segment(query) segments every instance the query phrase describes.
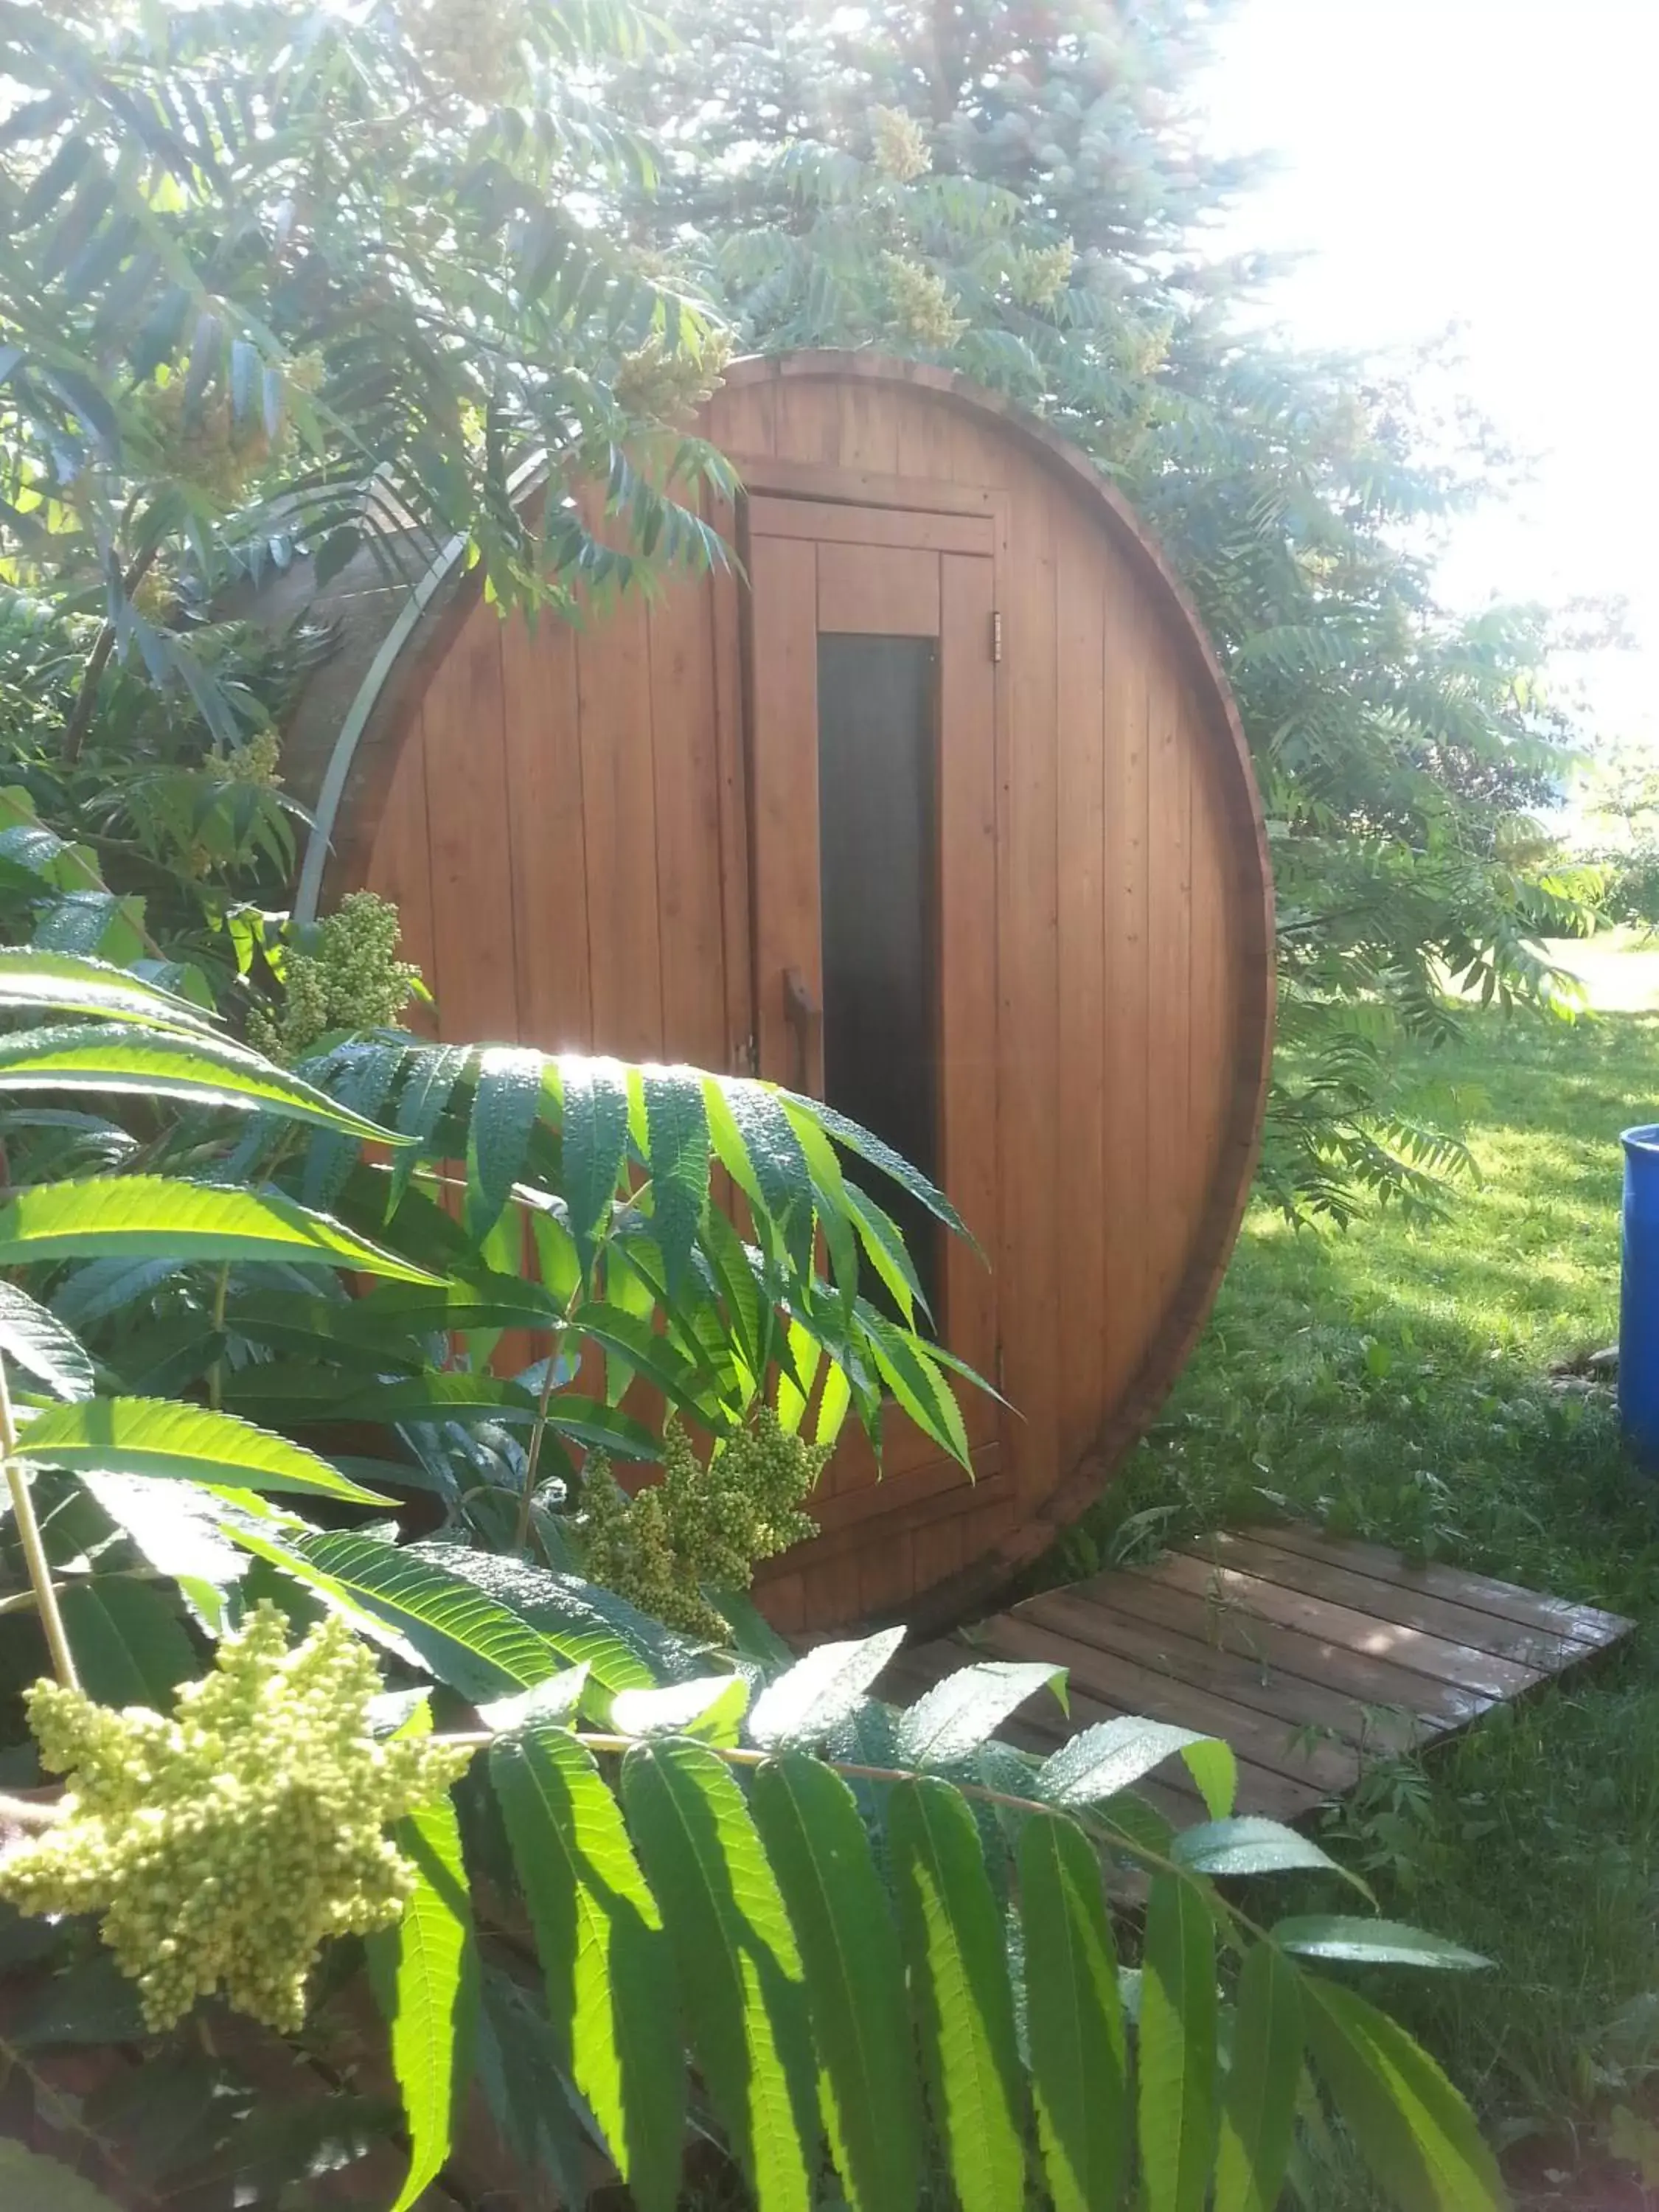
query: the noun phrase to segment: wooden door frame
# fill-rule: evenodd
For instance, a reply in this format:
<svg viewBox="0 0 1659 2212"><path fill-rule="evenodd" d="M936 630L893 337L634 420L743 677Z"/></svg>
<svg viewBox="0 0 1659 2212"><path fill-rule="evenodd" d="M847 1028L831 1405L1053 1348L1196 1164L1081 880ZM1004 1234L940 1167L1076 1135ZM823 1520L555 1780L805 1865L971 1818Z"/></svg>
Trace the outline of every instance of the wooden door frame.
<svg viewBox="0 0 1659 2212"><path fill-rule="evenodd" d="M741 774L745 893L739 918L743 940L726 944L726 973L748 977L750 1023L740 1073L757 1074L760 994L756 919L754 780L755 757L752 603L748 584L751 562L750 494L837 506L988 518L992 525L993 599L997 610L1004 607L1009 556L1009 501L1001 487L895 475L735 453L727 457L740 482L731 523L741 580L737 590L738 641L736 733ZM1006 891L1005 851L1011 780L1009 661L1005 635L994 673L997 805L996 839L998 901L996 1001L1000 1010L1002 948ZM1000 1183L994 1232L998 1256L1004 1248Z"/></svg>
<svg viewBox="0 0 1659 2212"><path fill-rule="evenodd" d="M949 529L919 532L913 550L988 560L996 643L990 639L994 815L992 868L996 904L991 927L993 1035L990 1056L1000 1092L1000 977L1007 890L1005 829L1007 817L1009 763L1008 661L1000 631L1008 546L1007 501L1000 489L763 459L733 458L743 483L733 522L741 573L751 578L755 536L793 538L796 533L751 530L750 495L769 507L797 501L841 513L896 511L919 517L975 519L990 526L986 536ZM760 1073L760 1012L764 982L760 966L755 649L752 590L740 590L740 735L747 832L746 945L729 949L728 957L746 959L753 1023L748 1073ZM951 1480L947 1462L938 1468L929 1462L893 1470L892 1504L873 1507L866 1488L825 1496L815 1509L828 1547L850 1540L863 1520L913 1511ZM1006 1484L1006 1410L979 1433L971 1452L975 1502L987 1502ZM1004 1240L1002 1183L996 1169L1000 1135L994 1115L992 1164L994 1202L982 1228L985 1264L997 1273ZM1000 1384L1000 1309L993 1306L994 1367L987 1380ZM853 526L845 532L830 526L822 542L862 543ZM942 765L946 737L942 700L938 738ZM800 540L820 543L817 532L803 527ZM941 629L939 672L944 683L943 633Z"/></svg>

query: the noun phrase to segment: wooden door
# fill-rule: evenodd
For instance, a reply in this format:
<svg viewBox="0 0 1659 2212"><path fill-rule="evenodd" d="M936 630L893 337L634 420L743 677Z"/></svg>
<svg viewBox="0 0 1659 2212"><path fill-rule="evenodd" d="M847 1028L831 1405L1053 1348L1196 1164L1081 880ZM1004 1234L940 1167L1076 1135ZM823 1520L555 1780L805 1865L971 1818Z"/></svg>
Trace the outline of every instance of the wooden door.
<svg viewBox="0 0 1659 2212"><path fill-rule="evenodd" d="M902 1151L948 1191L982 1249L948 1235L878 1178L871 1194L902 1223L947 1346L991 1378L996 1374L997 1322L990 1259L996 1247L996 705L994 538L986 519L756 495L749 501L750 726L757 1067L763 1075L830 1100ZM864 1509L899 1503L950 1476L936 1447L890 1408L884 1436L884 1475L896 1486ZM978 1474L995 1470L995 1403L967 1391L962 1397ZM872 1455L849 1437L830 1476L830 1494L849 1501L876 1479Z"/></svg>

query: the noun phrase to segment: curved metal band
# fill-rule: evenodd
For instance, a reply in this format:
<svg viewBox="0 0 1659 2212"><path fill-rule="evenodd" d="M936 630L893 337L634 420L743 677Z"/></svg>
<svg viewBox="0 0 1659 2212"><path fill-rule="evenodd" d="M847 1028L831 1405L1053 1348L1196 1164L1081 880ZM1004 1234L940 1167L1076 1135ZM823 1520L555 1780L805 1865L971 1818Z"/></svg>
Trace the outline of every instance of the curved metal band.
<svg viewBox="0 0 1659 2212"><path fill-rule="evenodd" d="M467 539L459 533L448 542L410 591L358 688L333 745L314 811L294 902L293 919L304 923L314 921L335 824L353 759L374 706L400 654L438 589L447 580L465 553Z"/></svg>

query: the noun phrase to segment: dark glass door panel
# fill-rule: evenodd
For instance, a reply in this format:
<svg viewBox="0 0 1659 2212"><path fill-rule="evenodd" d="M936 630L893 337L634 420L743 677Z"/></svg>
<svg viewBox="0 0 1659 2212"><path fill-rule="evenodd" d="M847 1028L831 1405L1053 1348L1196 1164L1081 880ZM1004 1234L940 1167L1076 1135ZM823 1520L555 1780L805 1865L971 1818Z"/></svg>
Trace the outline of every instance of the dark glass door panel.
<svg viewBox="0 0 1659 2212"><path fill-rule="evenodd" d="M938 879L937 876L939 646L931 637L823 633L817 641L818 780L824 1093L830 1103L871 1129L936 1181L939 1171ZM931 1216L884 1177L860 1177L902 1230L929 1301L938 1315L939 1231Z"/></svg>

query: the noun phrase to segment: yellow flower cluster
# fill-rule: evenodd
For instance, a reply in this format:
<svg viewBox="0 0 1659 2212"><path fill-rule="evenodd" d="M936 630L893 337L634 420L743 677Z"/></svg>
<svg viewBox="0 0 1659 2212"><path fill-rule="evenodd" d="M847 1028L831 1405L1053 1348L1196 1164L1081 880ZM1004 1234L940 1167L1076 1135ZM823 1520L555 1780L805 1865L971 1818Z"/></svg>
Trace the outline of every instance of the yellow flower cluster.
<svg viewBox="0 0 1659 2212"><path fill-rule="evenodd" d="M239 422L235 418L229 387L222 379L187 409L185 374L176 365L164 378L143 386L136 396L137 405L156 448L159 471L190 484L225 507L234 507L252 483L289 456L295 443L290 419L284 414L273 440L267 429L262 408L255 407ZM307 353L287 364L283 374L288 386L305 392L318 389L324 371L320 356Z"/></svg>
<svg viewBox="0 0 1659 2212"><path fill-rule="evenodd" d="M878 170L891 180L902 184L911 182L931 169L933 157L920 125L904 111L883 106L873 110L870 118L874 162Z"/></svg>
<svg viewBox="0 0 1659 2212"><path fill-rule="evenodd" d="M0 1860L0 1895L25 1914L102 1913L101 1931L122 1972L137 1982L147 2024L159 2032L221 1987L234 2007L285 2033L304 2021L307 1977L325 1938L395 1924L414 1881L410 1866L383 1832L388 1824L447 1790L467 1764L468 1751L416 1736L378 1743L369 1733L368 1705L380 1686L373 1656L341 1620L331 1616L290 1652L283 1615L261 1603L240 1634L221 1643L213 1672L181 1689L173 1720L140 1707L118 1711L46 1680L29 1692L28 1715L47 1768L72 1777L59 1822Z"/></svg>
<svg viewBox="0 0 1659 2212"><path fill-rule="evenodd" d="M1071 282L1076 252L1071 240L1066 240L1053 246L1024 252L1018 257L1011 274L1015 296L1023 304L1035 307L1049 307Z"/></svg>
<svg viewBox="0 0 1659 2212"><path fill-rule="evenodd" d="M417 969L396 957L401 931L396 906L364 890L347 895L335 913L320 921L314 951L289 950L284 964L282 1008L274 1020L258 1009L249 1020L250 1042L270 1057L291 1063L330 1030L377 1028L396 1024L404 1009Z"/></svg>
<svg viewBox="0 0 1659 2212"><path fill-rule="evenodd" d="M131 603L140 616L154 623L164 621L170 616L177 597L175 584L160 565L151 565L131 592Z"/></svg>
<svg viewBox="0 0 1659 2212"><path fill-rule="evenodd" d="M711 332L699 348L668 352L659 334L653 333L643 346L623 357L611 386L617 403L629 414L641 420L672 424L685 422L719 389L731 355L731 342L726 332Z"/></svg>
<svg viewBox="0 0 1659 2212"><path fill-rule="evenodd" d="M629 1499L617 1484L602 1453L589 1456L583 1487L585 1565L591 1578L623 1595L652 1617L691 1634L723 1640L731 1627L703 1594L703 1585L743 1590L750 1587L755 1564L817 1534L816 1523L799 1509L830 1456L830 1447L812 1446L783 1431L775 1410L762 1407L745 1426L719 1445L706 1468L699 1462L682 1427L672 1419L665 1430L661 1478Z"/></svg>
<svg viewBox="0 0 1659 2212"><path fill-rule="evenodd" d="M954 313L957 301L936 271L901 254L884 252L880 260L888 295L896 320L908 337L941 351L951 346L967 328L967 322Z"/></svg>
<svg viewBox="0 0 1659 2212"><path fill-rule="evenodd" d="M489 106L507 96L520 72L519 48L526 27L524 0L409 0L404 10L410 42L429 75L470 102Z"/></svg>
<svg viewBox="0 0 1659 2212"><path fill-rule="evenodd" d="M281 787L284 780L279 772L281 756L281 739L276 730L258 731L226 755L210 754L203 763L204 772L218 781L244 784L271 791Z"/></svg>

